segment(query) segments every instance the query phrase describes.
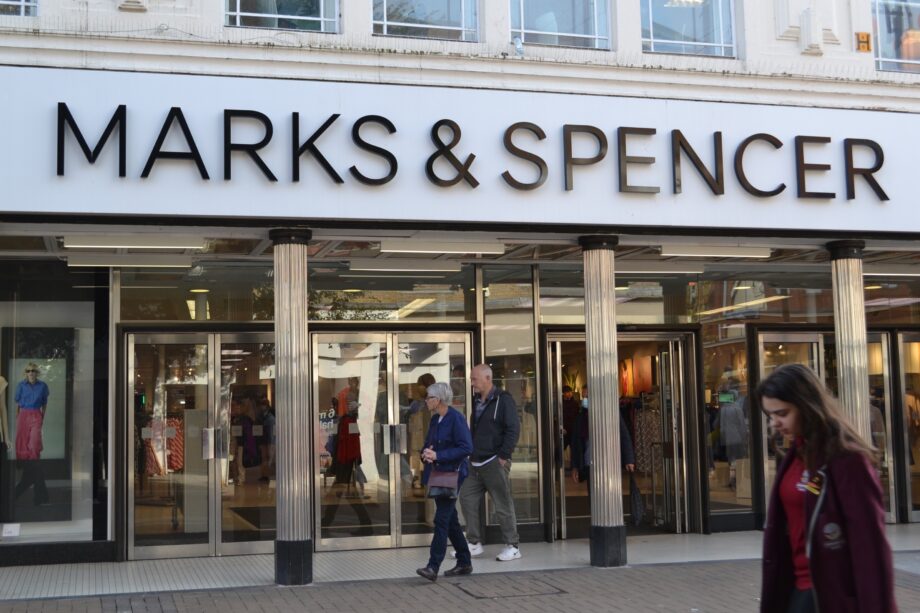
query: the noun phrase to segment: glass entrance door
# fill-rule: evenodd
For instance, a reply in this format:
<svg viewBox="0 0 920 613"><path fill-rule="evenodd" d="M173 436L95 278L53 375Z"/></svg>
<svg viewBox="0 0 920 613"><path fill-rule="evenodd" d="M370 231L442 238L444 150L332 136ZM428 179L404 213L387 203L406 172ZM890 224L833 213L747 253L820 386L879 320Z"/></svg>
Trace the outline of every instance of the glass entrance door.
<svg viewBox="0 0 920 613"><path fill-rule="evenodd" d="M880 457L879 472L887 521L895 522L895 481L892 466L893 452L891 386L889 359L889 343L887 334L869 333L867 337L869 385L870 393L870 419L871 443L878 449ZM781 365L795 363L807 366L814 370L833 394L838 394L836 349L833 333L790 332L786 333L761 333L758 339L761 381ZM772 431L766 419L762 416L763 423L765 458L765 500L769 500L769 496L777 469L791 441Z"/></svg>
<svg viewBox="0 0 920 613"><path fill-rule="evenodd" d="M900 374L901 380L900 385L902 401L906 473L906 488L908 515L911 522L920 521L920 333L903 333L898 335L898 340L901 370Z"/></svg>
<svg viewBox="0 0 920 613"><path fill-rule="evenodd" d="M215 334L127 334L127 416L129 440L128 554L130 559L271 552L275 535L274 442L274 347L270 333L237 335Z"/></svg>
<svg viewBox="0 0 920 613"><path fill-rule="evenodd" d="M663 531L679 533L688 531L690 524L688 497L688 449L687 428L692 410L687 408L692 395L687 392L684 373L688 366L687 340L679 336L658 334L621 333L618 338L621 428L625 428L626 435L621 437L622 444L629 445L635 466L633 474L623 469L622 478L624 516L629 532ZM590 390L586 388L587 369L584 336L579 334L549 335L547 351L550 374L549 382L552 413L550 423L555 423L554 468L554 501L555 535L559 538L582 538L587 536L590 523L590 508L587 485L579 469L584 463L578 456L585 449L578 439L583 436L585 403L590 412Z"/></svg>
<svg viewBox="0 0 920 613"><path fill-rule="evenodd" d="M430 418L425 404L426 388L436 381L449 382L454 393L453 406L468 416L470 399L471 340L468 333L386 333L316 333L312 335L313 361L314 445L318 458L315 475L316 532L317 550L397 547L428 544L432 530L433 508L421 483L422 465L419 458Z"/></svg>

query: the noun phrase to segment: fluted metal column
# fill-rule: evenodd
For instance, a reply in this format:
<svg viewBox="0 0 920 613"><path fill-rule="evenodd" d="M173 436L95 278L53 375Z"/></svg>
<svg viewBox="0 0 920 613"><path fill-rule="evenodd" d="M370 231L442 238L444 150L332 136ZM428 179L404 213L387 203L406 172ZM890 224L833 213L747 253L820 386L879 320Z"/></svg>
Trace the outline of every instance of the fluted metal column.
<svg viewBox="0 0 920 613"><path fill-rule="evenodd" d="M312 446L310 421L310 366L307 307L307 244L313 234L307 229L274 229L268 234L274 245L274 299L276 382L276 482L277 528L275 548L275 582L282 585L299 585L311 583L313 578L311 527L310 450Z"/></svg>
<svg viewBox="0 0 920 613"><path fill-rule="evenodd" d="M591 453L590 483L591 499L590 553L592 566L608 567L626 565L626 533L624 525L621 482L622 476L619 423L619 399L614 258L618 238L614 236L583 236L578 240L584 252L585 321L589 395L589 430Z"/></svg>
<svg viewBox="0 0 920 613"><path fill-rule="evenodd" d="M831 254L833 289L835 336L839 397L842 408L865 441L871 443L868 365L867 329L866 325L862 260L865 243L861 240L842 240L828 243L826 247Z"/></svg>

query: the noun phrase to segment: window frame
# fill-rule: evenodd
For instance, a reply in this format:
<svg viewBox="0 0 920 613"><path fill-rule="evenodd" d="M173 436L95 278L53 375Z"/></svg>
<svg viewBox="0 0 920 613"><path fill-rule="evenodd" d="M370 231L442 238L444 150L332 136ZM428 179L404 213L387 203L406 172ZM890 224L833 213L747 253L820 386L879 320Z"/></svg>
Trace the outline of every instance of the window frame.
<svg viewBox="0 0 920 613"><path fill-rule="evenodd" d="M725 20L723 16L725 2L728 6L729 22L731 29L731 43L713 42L714 43L682 41L655 38L654 0L639 0L646 4L649 20L648 27L649 37L641 36L641 41L644 53L648 53L726 59L737 59L738 55L735 0L711 0L718 4L718 38L722 39L724 32ZM683 46L692 49L712 48L718 50L726 51L729 53L711 54L689 51L660 50L655 48L655 44L671 46ZM644 24L640 24L640 31Z"/></svg>
<svg viewBox="0 0 920 613"><path fill-rule="evenodd" d="M38 0L0 0L0 7L19 7L19 14L0 15L0 17L34 17L38 15L39 4ZM29 13L25 12L30 8L33 10Z"/></svg>
<svg viewBox="0 0 920 613"><path fill-rule="evenodd" d="M610 2L606 0L581 0L585 2L594 2L594 14L593 27L595 34L591 35L562 32L547 32L528 30L525 26L525 0L510 0L516 5L520 18L520 28L514 28L513 14L508 14L511 19L510 38L513 43L517 37L525 45L605 51L611 50L610 17ZM583 39L594 41L594 46L570 45L532 41L527 39L528 33L532 36L552 36ZM600 12L598 8L601 3L605 3L604 20L600 19ZM606 36L599 34L600 28L598 27L603 21L606 25ZM513 10L510 4L509 11Z"/></svg>
<svg viewBox="0 0 920 613"><path fill-rule="evenodd" d="M228 0L225 4L224 14L225 18L224 27L254 29L280 30L287 32L298 32L316 34L341 34L341 0L334 0L334 17L325 17L325 0L319 0L319 17L306 17L286 14L256 13L240 10L242 0ZM245 25L239 22L243 18L275 18L279 20L284 19L302 22L319 23L321 29L314 30L274 26L261 26ZM322 29L327 24L333 25L331 30ZM236 5L236 10L232 10L232 5Z"/></svg>
<svg viewBox="0 0 920 613"><path fill-rule="evenodd" d="M914 60L882 56L883 47L880 32L881 21L884 17L881 13L882 5L912 8L918 9L917 17L920 21L920 2L913 2L909 0L872 0L872 7L873 25L875 40L875 46L874 57L876 70L885 72L908 73L920 73L920 59ZM904 32L910 31L910 23ZM920 29L920 22L917 27Z"/></svg>
<svg viewBox="0 0 920 613"><path fill-rule="evenodd" d="M376 36L397 37L446 41L462 43L478 43L480 39L481 23L481 13L478 0L459 0L461 9L460 26L444 26L440 25L389 21L387 15L387 3L392 0L381 0L383 4L383 21L377 20L374 15L374 2L371 3L371 20L372 34ZM404 28L409 29L455 31L460 33L460 38L449 38L434 36L387 32L390 27ZM465 26L468 9L472 9L475 26L472 30ZM381 33L376 31L378 25L382 29ZM466 37L469 32L471 38Z"/></svg>

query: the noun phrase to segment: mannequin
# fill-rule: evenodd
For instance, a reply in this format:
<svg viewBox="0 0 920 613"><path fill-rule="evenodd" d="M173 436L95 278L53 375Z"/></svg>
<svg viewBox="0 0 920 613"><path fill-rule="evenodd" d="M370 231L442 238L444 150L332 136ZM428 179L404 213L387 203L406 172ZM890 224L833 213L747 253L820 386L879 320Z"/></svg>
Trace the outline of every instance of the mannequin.
<svg viewBox="0 0 920 613"><path fill-rule="evenodd" d="M16 456L22 468L22 477L15 490L15 497L19 498L28 488L33 487L33 501L35 506L41 506L49 503L49 497L45 483L40 462L40 455L43 447L42 440L42 426L50 393L47 384L38 380L40 370L36 363L29 363L24 370L25 377L17 386L15 398L17 406Z"/></svg>

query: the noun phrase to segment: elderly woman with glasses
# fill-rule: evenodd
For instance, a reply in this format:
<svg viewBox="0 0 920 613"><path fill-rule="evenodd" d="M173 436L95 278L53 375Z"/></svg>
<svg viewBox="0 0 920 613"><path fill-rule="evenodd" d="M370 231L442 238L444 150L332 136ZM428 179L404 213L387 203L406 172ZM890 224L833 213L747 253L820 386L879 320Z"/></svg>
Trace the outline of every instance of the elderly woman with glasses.
<svg viewBox="0 0 920 613"><path fill-rule="evenodd" d="M468 473L468 458L472 451L472 439L466 419L460 412L450 406L453 396L450 384L443 382L436 382L427 388L426 404L432 415L421 458L425 465L422 482L428 486L432 471L457 473L456 488L429 488L429 497L433 497L436 507L434 522L434 532L431 544L428 564L415 572L429 581L436 581L441 563L445 558L448 539L456 550L457 562L455 567L445 572L445 576L467 575L472 572L471 558L468 544L460 526L456 506L457 491Z"/></svg>

